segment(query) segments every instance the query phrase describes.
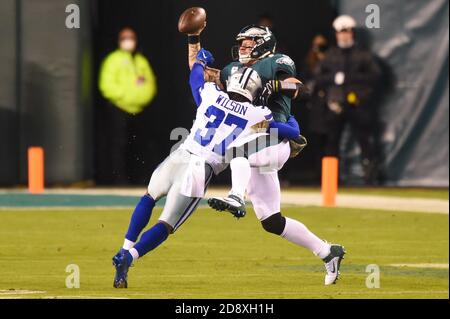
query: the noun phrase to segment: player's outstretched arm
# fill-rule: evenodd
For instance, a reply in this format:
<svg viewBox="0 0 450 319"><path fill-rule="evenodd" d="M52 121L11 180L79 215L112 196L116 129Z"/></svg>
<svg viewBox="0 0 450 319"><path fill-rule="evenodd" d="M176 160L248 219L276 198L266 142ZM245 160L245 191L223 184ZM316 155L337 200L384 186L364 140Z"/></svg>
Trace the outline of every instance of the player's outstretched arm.
<svg viewBox="0 0 450 319"><path fill-rule="evenodd" d="M293 139L297 138L300 134L300 129L299 125L294 116L291 115L286 123L274 121L269 124L269 129L275 129L275 127L278 131L278 136L282 138Z"/></svg>
<svg viewBox="0 0 450 319"><path fill-rule="evenodd" d="M189 81L194 99L198 107L201 103L201 90L203 87L205 82L204 77L204 70L206 65L214 63L214 58L210 52L202 48L198 53L195 61L192 68Z"/></svg>
<svg viewBox="0 0 450 319"><path fill-rule="evenodd" d="M192 33L187 33L188 39L188 64L191 71L193 67L193 66L197 59L197 55L201 48L201 45L200 36L203 31L206 27L206 21L205 21L202 27L196 31Z"/></svg>
<svg viewBox="0 0 450 319"><path fill-rule="evenodd" d="M188 61L189 67L192 71L193 66L197 59L198 52L201 50L200 35L204 28L193 34L188 34ZM218 86L222 88L222 85L220 81L220 70L206 66L208 67L205 67L204 76L206 82L215 82Z"/></svg>

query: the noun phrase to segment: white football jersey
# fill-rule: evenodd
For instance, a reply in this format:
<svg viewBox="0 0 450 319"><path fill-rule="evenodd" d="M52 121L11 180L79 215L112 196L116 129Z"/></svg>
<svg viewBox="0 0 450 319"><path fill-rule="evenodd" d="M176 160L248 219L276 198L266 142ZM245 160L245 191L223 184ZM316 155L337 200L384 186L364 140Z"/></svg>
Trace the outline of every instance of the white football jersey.
<svg viewBox="0 0 450 319"><path fill-rule="evenodd" d="M232 147L238 147L262 135L267 135L267 133L259 133L250 127L264 120L270 121L273 119L271 111L266 107L256 106L247 102L239 102L231 100L226 92L219 89L215 83L206 82L200 94L202 100L197 110L196 118L192 127L189 135L180 147L189 151L194 154L204 158L212 167L215 173L218 174L227 167L228 163L225 162L225 152Z"/></svg>

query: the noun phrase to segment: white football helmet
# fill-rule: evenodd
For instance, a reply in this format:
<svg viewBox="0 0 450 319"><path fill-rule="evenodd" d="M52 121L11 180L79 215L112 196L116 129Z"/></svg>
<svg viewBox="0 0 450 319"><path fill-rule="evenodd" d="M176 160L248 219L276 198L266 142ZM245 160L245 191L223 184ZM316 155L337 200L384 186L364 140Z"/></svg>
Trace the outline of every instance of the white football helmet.
<svg viewBox="0 0 450 319"><path fill-rule="evenodd" d="M254 70L250 68L245 67L238 70L229 76L227 83L227 92L233 92L241 95L248 99L252 103L259 95L262 88L262 82L260 77L258 73Z"/></svg>

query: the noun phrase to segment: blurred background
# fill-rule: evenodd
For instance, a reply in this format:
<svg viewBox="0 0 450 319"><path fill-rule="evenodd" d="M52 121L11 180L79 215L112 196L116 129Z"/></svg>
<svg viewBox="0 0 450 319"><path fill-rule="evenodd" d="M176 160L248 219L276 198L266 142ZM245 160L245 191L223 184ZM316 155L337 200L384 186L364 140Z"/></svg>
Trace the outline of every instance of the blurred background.
<svg viewBox="0 0 450 319"><path fill-rule="evenodd" d="M195 106L188 83L187 38L177 30L178 17L189 6L202 6L208 11L207 27L202 35L202 45L215 54L215 67L220 68L231 62L231 48L240 29L247 25L260 22L262 18L271 20L281 51L287 54L296 62L298 78L306 77L305 65L314 37L321 33L333 47L335 40L332 24L337 15L349 14L357 21L356 38L358 43L372 51L379 61L382 73L381 84L373 99L378 117L375 121L379 173L376 185L449 187L449 84L448 80L449 4L447 0L355 1L351 0L285 1L248 0L208 1L140 0L1 0L0 5L0 34L3 41L0 50L0 186L18 186L27 184L27 149L31 146L42 146L45 151L45 174L47 186L110 185L112 172L107 169L109 160L101 146L109 120L104 110L107 101L100 92L98 82L101 65L106 56L117 48L119 31L126 27L134 28L137 36L137 48L148 60L156 77L157 94L136 120L132 151L127 153L128 175L121 185L145 185L155 167L164 159L179 139L169 137L175 127L190 128L195 114ZM320 171L317 158L318 142L313 139L300 156L288 162L279 174L283 185L320 185ZM357 139L346 127L340 146L340 179L343 184L361 186L364 182ZM294 101L292 110L307 138L315 133L311 115L313 107L305 97ZM366 28L367 6L375 2L380 9L380 28ZM66 28L67 7L74 3L80 8L80 28ZM228 183L230 176L226 173L216 178L216 183Z"/></svg>

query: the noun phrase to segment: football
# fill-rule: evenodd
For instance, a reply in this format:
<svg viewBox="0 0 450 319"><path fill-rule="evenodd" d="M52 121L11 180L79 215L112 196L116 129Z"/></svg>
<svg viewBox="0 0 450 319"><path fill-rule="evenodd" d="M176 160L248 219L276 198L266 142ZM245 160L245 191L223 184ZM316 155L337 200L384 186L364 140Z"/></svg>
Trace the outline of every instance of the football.
<svg viewBox="0 0 450 319"><path fill-rule="evenodd" d="M178 28L179 32L187 34L193 34L195 33L205 26L206 20L206 12L204 8L200 7L192 7L185 10L180 16L178 23Z"/></svg>

